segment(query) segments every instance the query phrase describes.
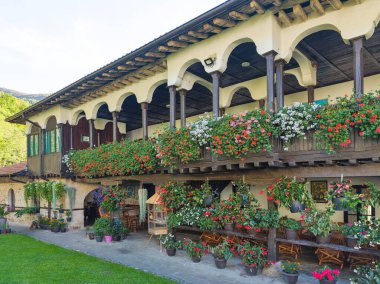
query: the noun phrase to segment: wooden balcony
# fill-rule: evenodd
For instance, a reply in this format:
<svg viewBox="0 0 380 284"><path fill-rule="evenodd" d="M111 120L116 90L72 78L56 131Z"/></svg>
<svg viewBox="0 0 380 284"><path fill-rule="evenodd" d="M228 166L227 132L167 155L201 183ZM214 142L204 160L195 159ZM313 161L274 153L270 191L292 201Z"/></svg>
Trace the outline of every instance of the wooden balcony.
<svg viewBox="0 0 380 284"><path fill-rule="evenodd" d="M29 174L33 176L39 176L40 174L40 155L36 155L38 156L28 157L27 160L27 165Z"/></svg>
<svg viewBox="0 0 380 284"><path fill-rule="evenodd" d="M51 153L49 154L43 155L43 169L42 174L45 176L60 176L61 174L62 162L61 163L62 158L61 153ZM41 173L40 168L40 155L36 156L30 157L28 157L27 162L28 170L30 175L33 176L40 176Z"/></svg>
<svg viewBox="0 0 380 284"><path fill-rule="evenodd" d="M209 150L203 149L201 160L184 165L180 165L173 170L174 172L185 173L198 173L216 171L238 170L271 167L321 166L338 165L345 166L376 162L380 162L380 139L375 139L371 138L363 139L355 132L351 134L351 144L347 147L342 147L333 154L329 154L324 150L318 149L316 140L313 133L308 133L304 138L294 139L289 147L285 150L281 142L277 139L273 139L273 148L271 152L255 154L251 153L244 157L244 162L240 159L231 159L227 157L215 157ZM162 171L168 171L168 168Z"/></svg>

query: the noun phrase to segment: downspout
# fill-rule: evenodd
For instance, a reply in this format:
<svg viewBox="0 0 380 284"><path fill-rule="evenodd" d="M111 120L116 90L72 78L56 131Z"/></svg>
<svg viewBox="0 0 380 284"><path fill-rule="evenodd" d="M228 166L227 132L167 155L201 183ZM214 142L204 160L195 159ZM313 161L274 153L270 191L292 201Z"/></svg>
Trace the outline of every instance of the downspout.
<svg viewBox="0 0 380 284"><path fill-rule="evenodd" d="M40 146L41 144L41 149L39 154L40 162L39 160L40 166L40 176L42 177L44 173L44 154L43 156L44 148L44 135L43 130L39 124L30 120L25 117L25 114L22 115L24 120L39 128L40 130L40 137L41 141Z"/></svg>

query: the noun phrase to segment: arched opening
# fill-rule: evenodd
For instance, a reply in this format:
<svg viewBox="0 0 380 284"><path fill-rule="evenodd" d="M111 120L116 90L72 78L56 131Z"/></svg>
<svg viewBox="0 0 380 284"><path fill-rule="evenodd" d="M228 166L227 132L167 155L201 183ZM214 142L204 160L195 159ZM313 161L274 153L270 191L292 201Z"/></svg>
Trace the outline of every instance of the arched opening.
<svg viewBox="0 0 380 284"><path fill-rule="evenodd" d="M140 104L137 101L137 99L135 95L128 95L130 96L126 97L122 103L121 110L119 114L119 121L126 124L126 132L141 128L142 126L142 113ZM148 122L150 122L152 118L148 115Z"/></svg>
<svg viewBox="0 0 380 284"><path fill-rule="evenodd" d="M92 226L94 223L96 219L100 217L99 211L99 207L101 203L102 198L101 197L102 187L95 189L87 194L84 200L84 226Z"/></svg>
<svg viewBox="0 0 380 284"><path fill-rule="evenodd" d="M234 106L251 103L252 102L254 102L248 89L246 88L239 88L234 94L232 98L230 106L232 107Z"/></svg>
<svg viewBox="0 0 380 284"><path fill-rule="evenodd" d="M15 194L13 189L9 189L8 194L8 209L6 209L10 212L16 211L15 210Z"/></svg>
<svg viewBox="0 0 380 284"><path fill-rule="evenodd" d="M56 153L61 151L61 139L60 132L57 126L57 122L56 118L53 116L48 119L46 126L45 135L45 154L47 154Z"/></svg>
<svg viewBox="0 0 380 284"><path fill-rule="evenodd" d="M85 149L89 147L90 147L89 132L89 124L88 120L87 120L84 112L80 112L77 119L77 124L73 127L72 131L73 149L78 150Z"/></svg>
<svg viewBox="0 0 380 284"><path fill-rule="evenodd" d="M94 134L94 143L97 145L114 142L113 141L113 118L112 114L109 110L108 104L104 103L99 108L96 115L97 119L101 119L106 121L104 121L105 124L104 129L95 129ZM117 129L116 135L117 133L117 141L121 140L122 136L117 126L116 131ZM119 117L116 121L120 121Z"/></svg>

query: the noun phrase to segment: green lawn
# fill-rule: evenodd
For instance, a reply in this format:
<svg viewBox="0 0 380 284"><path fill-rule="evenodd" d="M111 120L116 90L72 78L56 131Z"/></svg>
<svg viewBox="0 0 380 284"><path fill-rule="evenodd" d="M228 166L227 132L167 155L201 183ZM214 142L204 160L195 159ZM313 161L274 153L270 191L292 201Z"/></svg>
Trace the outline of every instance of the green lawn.
<svg viewBox="0 0 380 284"><path fill-rule="evenodd" d="M36 283L40 284L51 283L67 283L71 284L78 283L155 283L175 283L171 281L161 277L131 268L105 261L94 257L41 242L29 237L15 234L9 234L7 235L0 235L0 283Z"/></svg>

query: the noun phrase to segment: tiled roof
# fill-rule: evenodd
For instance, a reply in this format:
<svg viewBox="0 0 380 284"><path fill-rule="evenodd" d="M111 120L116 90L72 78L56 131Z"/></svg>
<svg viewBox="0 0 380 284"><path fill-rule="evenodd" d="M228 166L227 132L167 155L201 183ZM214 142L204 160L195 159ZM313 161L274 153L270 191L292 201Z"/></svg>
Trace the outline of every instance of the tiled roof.
<svg viewBox="0 0 380 284"><path fill-rule="evenodd" d="M19 162L21 163L14 164L10 166L5 166L7 167L0 168L0 176L5 176L14 175L18 173L24 173L27 163L25 162Z"/></svg>

